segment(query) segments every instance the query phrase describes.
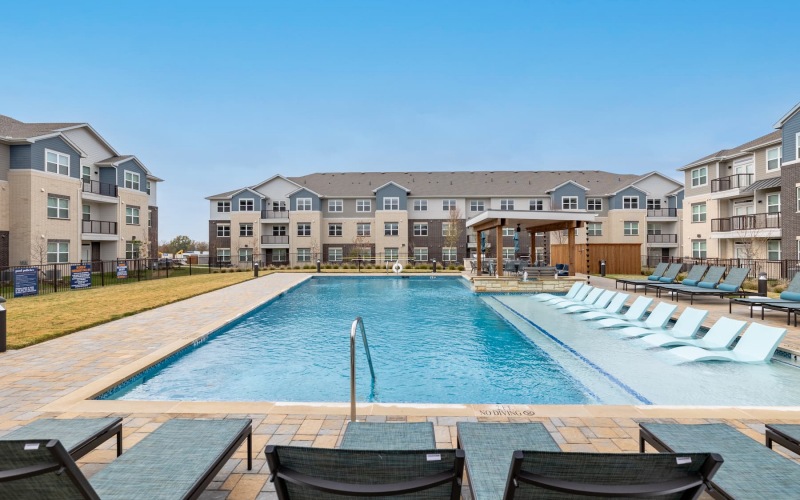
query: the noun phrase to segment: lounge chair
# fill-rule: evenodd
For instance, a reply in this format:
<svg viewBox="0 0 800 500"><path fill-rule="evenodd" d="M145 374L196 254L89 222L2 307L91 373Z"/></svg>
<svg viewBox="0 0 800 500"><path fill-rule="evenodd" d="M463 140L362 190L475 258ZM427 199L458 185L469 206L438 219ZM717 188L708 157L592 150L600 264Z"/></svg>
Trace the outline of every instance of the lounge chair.
<svg viewBox="0 0 800 500"><path fill-rule="evenodd" d="M604 290L600 288L593 288L586 296L583 300L567 300L561 301L555 304L550 303L554 308L559 309L563 309L574 306L586 306L594 304L600 297L603 294Z"/></svg>
<svg viewBox="0 0 800 500"><path fill-rule="evenodd" d="M765 442L766 446L772 450L774 441L788 450L796 454L800 454L800 425L792 424L766 424Z"/></svg>
<svg viewBox="0 0 800 500"><path fill-rule="evenodd" d="M699 291L711 289L715 289L720 280L722 279L726 270L726 266L711 266L701 281L694 285L690 285L689 283L674 284L668 287L664 287L663 291L667 291L673 294L675 290L683 289L691 291Z"/></svg>
<svg viewBox="0 0 800 500"><path fill-rule="evenodd" d="M725 463L711 481L714 491L709 491L713 496L719 498L795 498L797 494L797 485L800 480L800 465L770 450L726 424L674 424L640 423L640 452L644 452L646 443L663 452L678 453L689 453L703 451L712 451L724 457Z"/></svg>
<svg viewBox="0 0 800 500"><path fill-rule="evenodd" d="M687 339L694 337L708 314L708 310L703 310L687 307L679 316L672 328L666 329L655 329L639 327L629 327L615 331L626 338L637 338L656 334L669 335L674 338Z"/></svg>
<svg viewBox="0 0 800 500"><path fill-rule="evenodd" d="M0 440L51 439L57 439L73 460L77 460L85 455L110 438L116 436L117 456L122 455L122 418L116 417L101 418L47 419L36 420L1 437Z"/></svg>
<svg viewBox="0 0 800 500"><path fill-rule="evenodd" d="M790 282L786 290L782 292L778 298L772 298L763 296L737 297L731 298L729 302L729 313L732 313L732 304L736 303L749 305L750 311L750 318L753 318L753 308L757 306L762 306L765 304L795 304L800 303L800 272L798 272ZM762 320L763 318L763 312L762 310Z"/></svg>
<svg viewBox="0 0 800 500"><path fill-rule="evenodd" d="M609 311L609 308L614 304L614 300L605 311L589 312L580 315L576 318L583 321L590 320L597 320L605 318L614 318L632 321L637 321L642 318L653 301L652 298L639 296L632 304L625 313L622 313ZM620 293L627 299L628 295Z"/></svg>
<svg viewBox="0 0 800 500"><path fill-rule="evenodd" d="M395 423L349 422L345 430L340 447L342 449L373 450L429 450L436 448L434 430L432 422Z"/></svg>
<svg viewBox="0 0 800 500"><path fill-rule="evenodd" d="M701 339L687 338L677 338L671 335L665 333L661 333L647 336L641 339L650 345L661 347L686 346L693 346L709 350L719 350L728 349L733 342L739 335L746 325L747 321L736 320L722 316L715 323Z"/></svg>
<svg viewBox="0 0 800 500"><path fill-rule="evenodd" d="M787 325L791 324L791 317L794 312L795 317L794 320L794 326L797 327L797 312L800 311L800 302L776 302L762 303L761 319L764 320L764 314L766 310L773 310L785 312L787 313Z"/></svg>
<svg viewBox="0 0 800 500"><path fill-rule="evenodd" d="M0 474L0 490L2 498L77 498L113 500L197 498L244 441L248 440L248 469L252 469L251 419L229 419L225 420L171 420L164 423L121 456L87 479L61 443L55 439L32 439L0 441L0 460L3 470Z"/></svg>
<svg viewBox="0 0 800 500"><path fill-rule="evenodd" d="M383 497L415 494L415 498L432 499L436 498L456 500L460 498L464 461L464 451L457 449L404 450L364 450L334 449L267 445L265 452L270 472L270 481L274 481L278 499L285 500L296 498L333 498L361 496Z"/></svg>
<svg viewBox="0 0 800 500"><path fill-rule="evenodd" d="M669 264L669 265L664 273L656 280L651 279L643 280L629 281L625 284L624 289L627 290L629 286L633 286L635 292L640 286L645 288L648 284L659 283L668 284L674 282L681 270L683 265L679 263Z"/></svg>
<svg viewBox="0 0 800 500"><path fill-rule="evenodd" d="M564 308L563 312L570 314L585 312L605 310L617 294L615 291L605 289L594 303L583 305L575 305Z"/></svg>
<svg viewBox="0 0 800 500"><path fill-rule="evenodd" d="M667 283L655 282L645 285L644 290L646 295L649 288L656 291L656 296L660 297L662 290L668 290L673 287L680 286L696 286L702 279L708 269L708 266L695 263L689 271L684 279L678 283Z"/></svg>
<svg viewBox="0 0 800 500"><path fill-rule="evenodd" d="M569 299L574 298L578 291L584 286L584 282L575 282L572 286L568 292L564 295L556 295L548 293L542 293L534 295L533 299L540 301L547 301L555 299L560 299L565 298Z"/></svg>
<svg viewBox="0 0 800 500"><path fill-rule="evenodd" d="M735 347L729 351L710 351L694 346L688 346L678 347L668 352L686 361L734 361L748 363L765 363L770 361L778 345L787 333L785 328L772 327L756 323L752 323L741 337Z"/></svg>
<svg viewBox="0 0 800 500"><path fill-rule="evenodd" d="M662 329L667 323L677 308L678 307L664 302L660 302L651 312L647 318L643 321L633 321L624 319L612 318L602 319L597 322L598 328L620 328L637 326L649 329Z"/></svg>
<svg viewBox="0 0 800 500"><path fill-rule="evenodd" d="M747 292L742 289L742 285L749 273L749 268L733 268L728 273L724 280L715 286L717 288L710 288L694 290L689 287L678 287L670 290L673 297L678 301L680 295L690 295L690 303L693 303L694 296L718 296L721 298L734 295L741 296L756 294L753 292Z"/></svg>
<svg viewBox="0 0 800 500"><path fill-rule="evenodd" d="M667 269L669 265L668 263L662 263L657 264L652 274L648 276L646 280L617 279L615 282L615 287L616 289L621 282L624 286L626 290L629 283L640 283L644 281L657 281L664 273Z"/></svg>
<svg viewBox="0 0 800 500"><path fill-rule="evenodd" d="M555 298L551 300L546 302L549 305L556 305L564 302L571 304L580 303L596 288L590 285L585 285L580 288L573 298L570 299L566 298Z"/></svg>

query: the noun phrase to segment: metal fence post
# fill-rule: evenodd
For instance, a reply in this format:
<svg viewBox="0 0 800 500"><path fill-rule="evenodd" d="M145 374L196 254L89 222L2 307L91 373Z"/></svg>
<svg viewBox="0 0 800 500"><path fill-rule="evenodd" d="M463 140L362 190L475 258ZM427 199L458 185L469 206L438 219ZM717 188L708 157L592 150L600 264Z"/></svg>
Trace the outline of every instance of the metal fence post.
<svg viewBox="0 0 800 500"><path fill-rule="evenodd" d="M7 333L6 310L3 305L7 300L0 295L0 352L6 352L7 346Z"/></svg>

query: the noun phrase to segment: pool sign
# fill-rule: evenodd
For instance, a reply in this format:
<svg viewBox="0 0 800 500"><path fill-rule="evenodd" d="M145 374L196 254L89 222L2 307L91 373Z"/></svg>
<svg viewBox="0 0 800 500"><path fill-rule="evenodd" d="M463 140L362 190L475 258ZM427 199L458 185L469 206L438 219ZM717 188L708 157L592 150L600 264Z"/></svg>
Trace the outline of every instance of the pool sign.
<svg viewBox="0 0 800 500"><path fill-rule="evenodd" d="M127 263L119 263L116 267L116 275L117 279L124 279L128 278L128 268Z"/></svg>
<svg viewBox="0 0 800 500"><path fill-rule="evenodd" d="M14 297L18 297L29 296L38 294L38 268L19 268L14 270Z"/></svg>
<svg viewBox="0 0 800 500"><path fill-rule="evenodd" d="M71 264L71 278L70 287L73 289L82 289L91 287L91 263L85 264Z"/></svg>

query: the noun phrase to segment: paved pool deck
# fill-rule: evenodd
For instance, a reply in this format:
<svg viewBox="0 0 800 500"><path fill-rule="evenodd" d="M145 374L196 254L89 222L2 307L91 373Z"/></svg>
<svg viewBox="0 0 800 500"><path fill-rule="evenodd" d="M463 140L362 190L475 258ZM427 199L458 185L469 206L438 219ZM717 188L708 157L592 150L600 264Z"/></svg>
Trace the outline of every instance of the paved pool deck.
<svg viewBox="0 0 800 500"><path fill-rule="evenodd" d="M284 273L270 275L19 350L0 354L0 435L36 419L46 417L69 418L80 416L119 416L124 418L124 445L127 449L170 418L253 418L254 450L258 452L253 471L246 471L244 449L240 449L214 480L202 498L257 499L275 498L273 487L268 481L263 449L266 444L287 444L333 448L339 442L349 414L349 404L303 404L272 402L195 402L97 401L90 398L225 324L310 278L311 274ZM455 447L457 421L542 422L564 451L622 452L638 450L638 422L648 420L688 423L725 422L763 444L764 423L800 423L800 407L713 407L522 405L415 405L359 404L359 419L380 422L433 421L438 447ZM88 476L116 457L111 440L79 461ZM728 311L728 301L704 299L694 305L711 310L707 325ZM791 348L800 344L800 330L790 326L786 344ZM764 323L785 326L785 314L770 314ZM591 277L592 284L614 289L613 280ZM734 308L732 318L749 319L746 307ZM782 450L789 458L800 460L797 456ZM349 325L342 325L343 336L349 331ZM688 303L679 302L679 313Z"/></svg>

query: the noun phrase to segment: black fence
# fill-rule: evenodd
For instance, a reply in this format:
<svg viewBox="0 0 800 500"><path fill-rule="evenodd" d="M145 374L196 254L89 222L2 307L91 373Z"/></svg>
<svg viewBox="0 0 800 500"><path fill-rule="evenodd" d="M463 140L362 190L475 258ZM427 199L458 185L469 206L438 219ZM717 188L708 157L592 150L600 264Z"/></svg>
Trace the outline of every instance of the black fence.
<svg viewBox="0 0 800 500"><path fill-rule="evenodd" d="M740 267L749 268L748 278L756 280L761 272L765 272L769 280L791 280L800 269L800 260L785 259L779 260L735 258L706 258L674 257L642 256L642 266L646 268L654 268L659 262L684 264L682 271L686 272L693 264L701 264L711 266Z"/></svg>
<svg viewBox="0 0 800 500"><path fill-rule="evenodd" d="M464 266L465 256L463 252L445 255L440 250L435 254L431 253L427 255L421 254L396 253L358 254L345 255L336 253L325 254L312 252L306 253L276 253L252 256L248 254L242 258L235 254L229 259L218 256L211 258L212 266L219 267L238 267L247 266L251 268L254 261L259 264L261 269L316 269L318 259L322 269L338 267L357 269L362 268L368 269L372 268L389 269L398 261L405 267L431 268L435 259L438 268L454 266Z"/></svg>

